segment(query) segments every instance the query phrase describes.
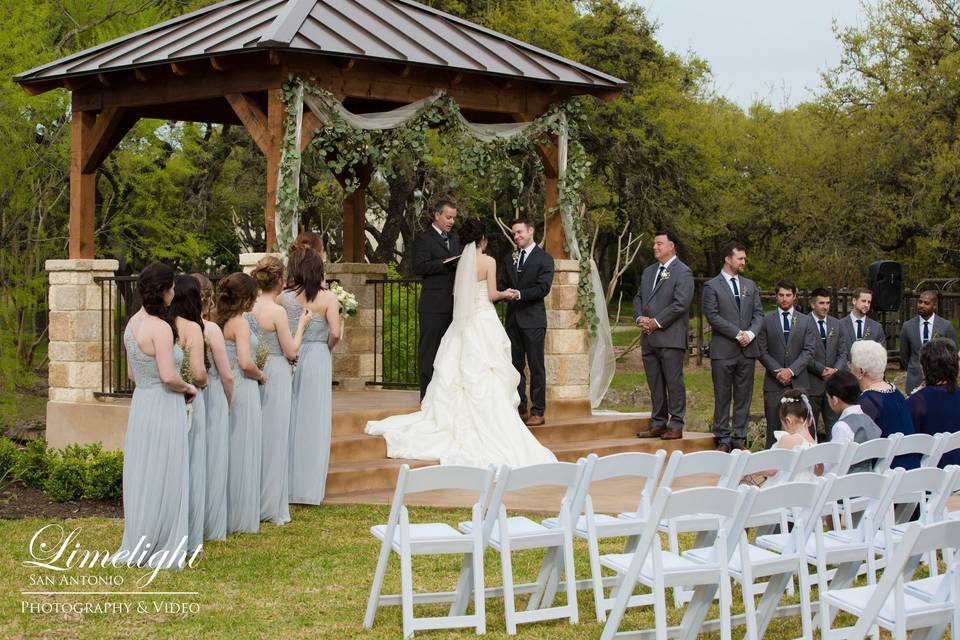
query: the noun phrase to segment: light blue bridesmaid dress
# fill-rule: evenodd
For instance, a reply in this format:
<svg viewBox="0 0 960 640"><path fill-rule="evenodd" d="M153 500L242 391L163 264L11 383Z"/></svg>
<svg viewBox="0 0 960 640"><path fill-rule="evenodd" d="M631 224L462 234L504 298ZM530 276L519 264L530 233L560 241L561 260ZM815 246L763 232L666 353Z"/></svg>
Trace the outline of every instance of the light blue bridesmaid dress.
<svg viewBox="0 0 960 640"><path fill-rule="evenodd" d="M194 399L192 403L192 414L191 427L188 433L189 467L190 485L188 523L189 535L188 548L191 553L203 545L206 510L205 496L206 490L206 420L205 399L202 391Z"/></svg>
<svg viewBox="0 0 960 640"><path fill-rule="evenodd" d="M315 316L305 330L293 382L293 403L291 411L290 454L290 503L319 504L323 501L330 454L332 401L332 369L331 354L327 344L329 328L325 318Z"/></svg>
<svg viewBox="0 0 960 640"><path fill-rule="evenodd" d="M257 380L248 377L240 370L235 341L225 340L228 357L235 377L232 405L229 417L228 471L227 486L227 532L258 533L260 508L260 481L262 421L259 385ZM251 331L250 344L251 358L255 357L258 341L256 331Z"/></svg>
<svg viewBox="0 0 960 640"><path fill-rule="evenodd" d="M168 389L161 380L155 357L142 352L128 324L124 334L124 342L136 386L131 402L124 447L123 489L124 531L120 551L125 552L123 563L146 565L151 562L164 568L182 568L188 545L189 478L189 457L185 399L183 394ZM174 364L179 370L184 354L178 345L173 345Z"/></svg>
<svg viewBox="0 0 960 640"><path fill-rule="evenodd" d="M220 374L213 360L212 353L207 353L208 385L203 392L206 420L206 435L205 452L206 458L204 540L225 540L227 531L227 490L229 431L229 416L228 405Z"/></svg>
<svg viewBox="0 0 960 640"><path fill-rule="evenodd" d="M295 335L298 326L299 320L303 313L303 307L297 301L294 292L285 289L280 296L279 303L285 310L289 322L291 335Z"/></svg>
<svg viewBox="0 0 960 640"><path fill-rule="evenodd" d="M262 451L260 507L260 519L281 525L290 521L288 501L289 493L288 453L292 388L292 373L290 364L283 354L277 331L261 331L260 336L269 352L264 371L267 377L267 383L261 387L262 417Z"/></svg>

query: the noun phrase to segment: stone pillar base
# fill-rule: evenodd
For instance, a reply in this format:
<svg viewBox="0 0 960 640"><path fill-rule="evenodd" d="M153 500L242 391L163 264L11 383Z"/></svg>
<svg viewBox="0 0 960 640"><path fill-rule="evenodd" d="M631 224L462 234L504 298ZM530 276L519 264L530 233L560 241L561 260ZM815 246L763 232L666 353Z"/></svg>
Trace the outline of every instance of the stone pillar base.
<svg viewBox="0 0 960 640"><path fill-rule="evenodd" d="M545 340L546 396L546 413L548 418L561 418L591 415L591 404L589 398L589 328L577 328L579 314L575 309L577 301L580 274L578 261L558 258L555 262L555 272L552 288L545 300L548 327Z"/></svg>
<svg viewBox="0 0 960 640"><path fill-rule="evenodd" d="M376 374L374 365L376 348L380 338L375 332L377 326L382 328L382 308L379 312L381 317L377 319L376 285L366 283L370 280L380 280L386 278L387 266L383 264L355 263L333 263L326 266L326 276L328 280L337 280L344 289L356 296L358 304L357 315L343 319L343 338L333 352L333 377L339 384L339 390L362 390L375 380Z"/></svg>

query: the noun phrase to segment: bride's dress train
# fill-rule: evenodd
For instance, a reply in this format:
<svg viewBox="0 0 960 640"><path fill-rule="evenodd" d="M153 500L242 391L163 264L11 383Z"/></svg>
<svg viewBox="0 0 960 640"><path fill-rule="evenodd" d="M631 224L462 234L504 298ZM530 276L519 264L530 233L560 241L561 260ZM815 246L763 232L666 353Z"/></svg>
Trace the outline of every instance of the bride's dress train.
<svg viewBox="0 0 960 640"><path fill-rule="evenodd" d="M509 339L488 296L486 281L474 282L473 298L470 302L470 313L460 321L456 319L443 337L434 362L434 373L418 412L366 423L365 433L386 438L389 458L439 460L441 464L481 466L505 464L516 467L557 461L554 454L538 442L518 415L519 396L517 389L520 377L512 363ZM473 262L464 260L460 268L468 267ZM475 268L471 266L468 271L475 280Z"/></svg>

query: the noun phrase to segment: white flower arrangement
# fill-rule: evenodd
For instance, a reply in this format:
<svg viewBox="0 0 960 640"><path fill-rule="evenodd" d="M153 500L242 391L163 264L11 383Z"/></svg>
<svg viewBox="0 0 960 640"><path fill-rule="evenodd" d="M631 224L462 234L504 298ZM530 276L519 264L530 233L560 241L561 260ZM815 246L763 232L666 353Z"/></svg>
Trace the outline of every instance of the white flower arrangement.
<svg viewBox="0 0 960 640"><path fill-rule="evenodd" d="M334 293L340 305L340 310L342 315L349 316L355 315L357 311L358 305L355 295L347 291L337 282L332 282L329 289Z"/></svg>
<svg viewBox="0 0 960 640"><path fill-rule="evenodd" d="M668 280L670 276L670 272L667 270L665 270L661 272L660 281L664 281Z"/></svg>
<svg viewBox="0 0 960 640"><path fill-rule="evenodd" d="M781 405L790 404L800 402L800 400L796 398L788 397L781 397L780 402Z"/></svg>

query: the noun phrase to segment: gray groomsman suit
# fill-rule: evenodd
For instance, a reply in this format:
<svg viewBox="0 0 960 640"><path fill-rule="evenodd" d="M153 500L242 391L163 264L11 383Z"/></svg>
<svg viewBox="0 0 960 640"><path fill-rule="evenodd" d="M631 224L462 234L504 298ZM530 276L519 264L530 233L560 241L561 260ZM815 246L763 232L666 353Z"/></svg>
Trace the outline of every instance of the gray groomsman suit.
<svg viewBox="0 0 960 640"><path fill-rule="evenodd" d="M756 338L762 329L763 313L759 290L754 282L742 276L737 276L740 301L738 305L727 273L722 273L705 283L703 293L703 311L711 327L710 356L715 404L713 431L716 442L731 445L744 444L752 398L756 358L760 355ZM745 347L741 347L736 338L740 330L754 334L754 339ZM731 400L733 404L733 420L731 428Z"/></svg>
<svg viewBox="0 0 960 640"><path fill-rule="evenodd" d="M780 401L785 390L793 388L809 391L809 377L806 368L815 355L817 332L813 322L808 315L800 313L794 308L791 318L789 337L785 332L782 315L783 311L779 308L766 315L758 339L761 363L766 370L763 385L765 414L767 423L767 449L775 442L774 431L780 429L779 412ZM789 385L783 385L777 380L775 371L787 367L794 375Z"/></svg>
<svg viewBox="0 0 960 640"><path fill-rule="evenodd" d="M927 340L923 340L922 325L923 320L918 315L905 322L902 327L899 340L901 368L907 369L906 388L906 393L909 394L922 384L922 373L919 356L923 344L936 337L948 338L957 344L957 335L952 323L936 314L932 314L932 324L928 328Z"/></svg>
<svg viewBox="0 0 960 640"><path fill-rule="evenodd" d="M685 416L685 392L683 368L689 333L689 311L694 291L693 271L675 256L662 271L660 262L650 265L643 272L639 290L633 301L634 322L642 315L655 319L660 328L649 335L644 335L641 340L643 362L652 398L652 417L650 429L682 430Z"/></svg>
<svg viewBox="0 0 960 640"><path fill-rule="evenodd" d="M811 312L810 317L815 327L815 352L808 365L807 369L809 376L809 397L814 414L815 423L819 423L821 415L823 419L823 427L828 440L833 426L839 415L831 409L825 395L825 381L823 374L824 368L845 369L847 361L846 355L850 349L845 336L840 330L840 320L828 314L822 322Z"/></svg>
<svg viewBox="0 0 960 640"><path fill-rule="evenodd" d="M882 326L879 322L868 317L864 317L860 337L857 336L856 321L853 319L852 314L840 319L840 328L845 340L847 347L846 357L848 361L850 357L849 350L856 341L863 339L867 339L872 340L884 346L886 345L886 337Z"/></svg>

